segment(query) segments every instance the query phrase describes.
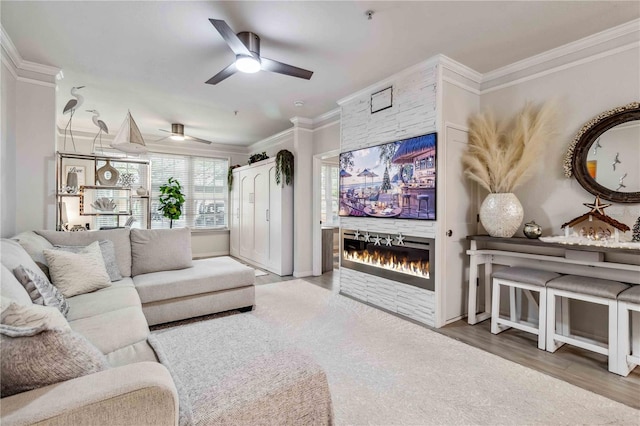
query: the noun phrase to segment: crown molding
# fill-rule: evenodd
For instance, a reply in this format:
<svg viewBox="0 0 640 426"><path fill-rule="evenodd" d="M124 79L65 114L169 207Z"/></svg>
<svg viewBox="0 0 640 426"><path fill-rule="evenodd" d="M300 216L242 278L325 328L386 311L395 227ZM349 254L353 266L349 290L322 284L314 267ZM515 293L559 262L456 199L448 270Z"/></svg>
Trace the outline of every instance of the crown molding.
<svg viewBox="0 0 640 426"><path fill-rule="evenodd" d="M35 81L49 83L46 85L54 84L56 78L62 75L60 68L28 61L23 59L16 47L2 25L0 25L0 43L4 54L6 54L18 77L23 78L20 81L35 83Z"/></svg>
<svg viewBox="0 0 640 426"><path fill-rule="evenodd" d="M290 119L290 120L293 124L295 128L311 129L314 123L313 119L311 119L303 117L296 116Z"/></svg>
<svg viewBox="0 0 640 426"><path fill-rule="evenodd" d="M630 43L627 36L635 34L640 36L640 18L631 21L549 50L544 52L485 73L482 78L481 93L496 90L511 84L517 83L586 62L591 58L606 56L610 52L618 53L619 49L626 50L634 46L634 42ZM601 45L604 51L598 52L586 52L587 50L596 48ZM581 58L568 60L571 55L582 53L585 55ZM602 46L607 43L614 43L618 40L618 46ZM538 71L533 69L543 67L548 64L548 68ZM560 61L560 64L552 64L554 61Z"/></svg>
<svg viewBox="0 0 640 426"><path fill-rule="evenodd" d="M338 107L316 117L312 120L314 125L320 124L324 124L324 122L335 119L340 119L341 112L341 108Z"/></svg>
<svg viewBox="0 0 640 426"><path fill-rule="evenodd" d="M467 66L448 57L441 54L437 56L443 67L457 74L462 77L471 81L479 85L483 79L483 74Z"/></svg>
<svg viewBox="0 0 640 426"><path fill-rule="evenodd" d="M261 140L254 143L246 147L248 153L257 151L261 149L265 149L283 142L283 140L290 137L293 138L294 126L285 130Z"/></svg>

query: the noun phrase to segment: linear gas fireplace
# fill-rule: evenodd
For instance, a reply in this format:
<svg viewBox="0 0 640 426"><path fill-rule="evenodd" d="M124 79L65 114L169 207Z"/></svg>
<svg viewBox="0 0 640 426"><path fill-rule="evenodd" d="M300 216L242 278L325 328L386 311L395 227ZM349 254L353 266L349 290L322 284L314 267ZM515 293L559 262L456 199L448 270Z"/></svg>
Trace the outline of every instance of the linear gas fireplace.
<svg viewBox="0 0 640 426"><path fill-rule="evenodd" d="M434 290L434 240L427 238L392 235L342 229L342 240L341 266L429 290Z"/></svg>

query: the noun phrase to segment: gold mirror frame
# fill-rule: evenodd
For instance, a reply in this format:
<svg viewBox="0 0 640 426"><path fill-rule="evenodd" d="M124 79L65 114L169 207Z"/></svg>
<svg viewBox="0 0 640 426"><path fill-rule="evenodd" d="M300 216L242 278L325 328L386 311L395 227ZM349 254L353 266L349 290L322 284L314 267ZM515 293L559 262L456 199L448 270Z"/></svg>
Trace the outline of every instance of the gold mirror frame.
<svg viewBox="0 0 640 426"><path fill-rule="evenodd" d="M615 108L600 114L585 124L576 135L568 148L563 164L565 176L569 178L574 176L583 188L592 194L597 195L606 200L621 203L640 203L640 192L621 192L612 190L601 185L592 178L587 169L587 156L592 143L606 131L622 123L640 120L640 102L634 102L627 105Z"/></svg>

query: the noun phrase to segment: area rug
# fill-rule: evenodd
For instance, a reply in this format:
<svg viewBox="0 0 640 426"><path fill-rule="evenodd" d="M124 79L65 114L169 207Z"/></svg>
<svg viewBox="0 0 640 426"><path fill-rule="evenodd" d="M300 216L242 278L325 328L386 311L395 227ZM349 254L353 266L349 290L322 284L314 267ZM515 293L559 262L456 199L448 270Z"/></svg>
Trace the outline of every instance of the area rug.
<svg viewBox="0 0 640 426"><path fill-rule="evenodd" d="M325 373L311 357L302 353L263 321L249 314L240 314L171 328L152 333L148 339L159 359L169 370L178 390L180 405L180 426L216 425L301 424L332 424L332 413L331 398Z"/></svg>
<svg viewBox="0 0 640 426"><path fill-rule="evenodd" d="M270 324L300 349L312 357L326 371L334 407L335 424L408 424L459 425L482 424L488 425L571 424L621 424L638 425L640 411L465 344L301 280L256 286L256 308L251 314Z"/></svg>
<svg viewBox="0 0 640 426"><path fill-rule="evenodd" d="M268 273L264 271L258 269L254 269L256 278L257 277L259 276L263 276L268 275Z"/></svg>

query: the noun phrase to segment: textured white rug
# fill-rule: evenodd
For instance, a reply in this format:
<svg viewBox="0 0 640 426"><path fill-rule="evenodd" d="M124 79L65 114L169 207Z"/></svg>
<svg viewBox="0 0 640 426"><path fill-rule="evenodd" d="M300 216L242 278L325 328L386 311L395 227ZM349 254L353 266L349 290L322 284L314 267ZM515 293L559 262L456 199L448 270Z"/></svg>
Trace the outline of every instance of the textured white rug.
<svg viewBox="0 0 640 426"><path fill-rule="evenodd" d="M263 276L268 275L268 273L264 271L258 269L254 269L256 278L257 277L259 276Z"/></svg>
<svg viewBox="0 0 640 426"><path fill-rule="evenodd" d="M312 356L326 370L331 390L337 424L430 424L439 425L478 424L495 425L562 424L620 424L639 425L640 411L475 348L301 280L256 286L256 308L252 314L269 323L290 339L302 350Z"/></svg>

